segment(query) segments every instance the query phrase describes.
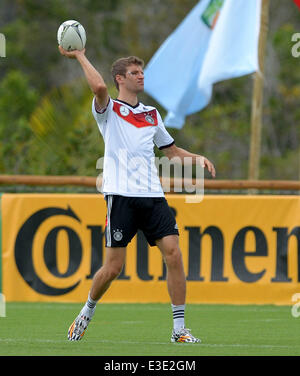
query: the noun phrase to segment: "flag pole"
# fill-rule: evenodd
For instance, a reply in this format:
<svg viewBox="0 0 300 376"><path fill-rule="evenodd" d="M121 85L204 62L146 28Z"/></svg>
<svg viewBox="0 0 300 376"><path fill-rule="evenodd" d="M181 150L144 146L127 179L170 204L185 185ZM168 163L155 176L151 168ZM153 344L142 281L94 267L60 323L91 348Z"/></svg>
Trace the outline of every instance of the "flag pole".
<svg viewBox="0 0 300 376"><path fill-rule="evenodd" d="M261 5L261 9L260 30L258 51L259 67L259 71L254 74L254 86L252 100L251 127L249 166L248 177L249 180L259 180L259 173L261 149L262 114L263 110L263 97L264 75L264 69L265 53L268 29L269 11L269 0L262 0Z"/></svg>

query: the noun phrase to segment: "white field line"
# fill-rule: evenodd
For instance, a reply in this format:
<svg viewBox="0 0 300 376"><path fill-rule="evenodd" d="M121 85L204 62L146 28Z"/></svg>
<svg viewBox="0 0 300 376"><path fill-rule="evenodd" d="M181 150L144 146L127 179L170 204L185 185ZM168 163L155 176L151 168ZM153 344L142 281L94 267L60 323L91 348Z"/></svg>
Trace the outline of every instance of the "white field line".
<svg viewBox="0 0 300 376"><path fill-rule="evenodd" d="M252 344L216 344L203 343L199 344L193 344L191 345L199 348L203 347L222 348L258 348L256 349L265 348L289 348L294 349L294 346L284 345L278 345L256 344L258 345ZM34 342L39 343L55 343L59 344L64 343L73 343L75 342L70 342L66 339L57 340L45 339L26 339L4 338L0 338L0 343L30 343ZM118 340L117 343L119 344L148 345L155 345L153 346L161 345L172 346L176 345L187 346L180 344L176 344L169 342L158 342L136 341L122 341ZM89 342L90 344L103 343L116 344L116 340L90 340Z"/></svg>

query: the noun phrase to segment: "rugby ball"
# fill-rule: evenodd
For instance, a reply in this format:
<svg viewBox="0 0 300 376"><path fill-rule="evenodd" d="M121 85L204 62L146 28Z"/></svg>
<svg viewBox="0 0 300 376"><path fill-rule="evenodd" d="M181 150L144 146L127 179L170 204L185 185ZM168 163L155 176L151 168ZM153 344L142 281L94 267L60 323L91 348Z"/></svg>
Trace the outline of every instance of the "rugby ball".
<svg viewBox="0 0 300 376"><path fill-rule="evenodd" d="M86 33L84 27L78 22L74 20L69 20L64 22L60 25L58 29L57 36L58 44L64 49L68 51L77 50L81 50L85 47L86 41Z"/></svg>

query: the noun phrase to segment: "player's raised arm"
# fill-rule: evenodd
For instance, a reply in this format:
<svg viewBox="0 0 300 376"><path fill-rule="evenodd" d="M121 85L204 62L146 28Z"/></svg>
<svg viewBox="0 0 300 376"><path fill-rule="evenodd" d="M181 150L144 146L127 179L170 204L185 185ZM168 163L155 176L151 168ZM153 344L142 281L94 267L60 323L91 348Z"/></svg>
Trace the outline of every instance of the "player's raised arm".
<svg viewBox="0 0 300 376"><path fill-rule="evenodd" d="M96 98L98 108L102 108L107 105L109 96L108 95L107 87L102 76L101 75L90 62L87 58L85 54L85 49L81 50L65 51L60 45L59 47L60 53L65 56L69 58L77 59L81 66L83 70L88 83L90 87Z"/></svg>

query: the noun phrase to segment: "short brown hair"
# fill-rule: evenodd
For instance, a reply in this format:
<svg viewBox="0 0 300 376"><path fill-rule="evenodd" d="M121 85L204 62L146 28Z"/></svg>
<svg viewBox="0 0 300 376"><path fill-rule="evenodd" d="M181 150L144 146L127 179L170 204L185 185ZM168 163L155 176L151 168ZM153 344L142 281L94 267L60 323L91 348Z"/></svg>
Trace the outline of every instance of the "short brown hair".
<svg viewBox="0 0 300 376"><path fill-rule="evenodd" d="M111 73L116 87L119 91L119 86L117 81L116 78L117 75L121 75L125 76L126 74L127 67L131 65L138 65L142 67L143 69L144 65L144 61L141 59L135 56L131 56L129 57L121 58L114 62L112 66Z"/></svg>

